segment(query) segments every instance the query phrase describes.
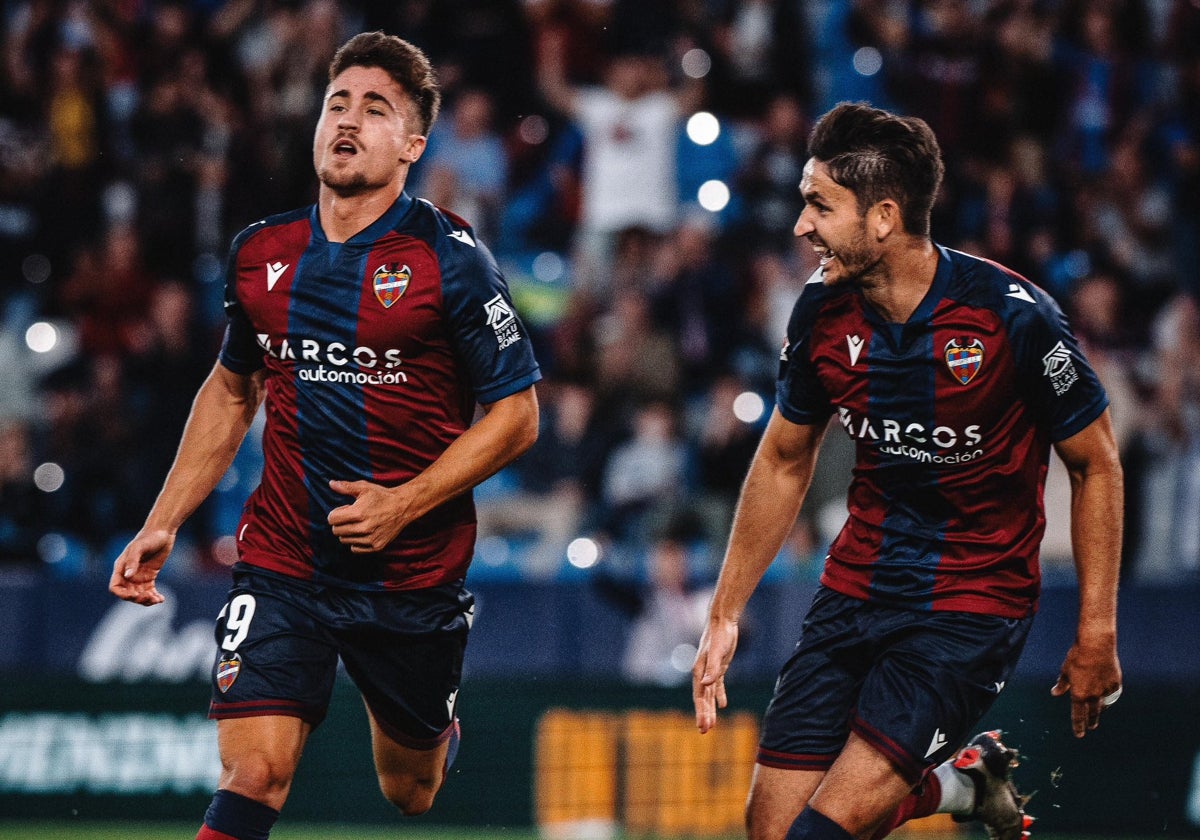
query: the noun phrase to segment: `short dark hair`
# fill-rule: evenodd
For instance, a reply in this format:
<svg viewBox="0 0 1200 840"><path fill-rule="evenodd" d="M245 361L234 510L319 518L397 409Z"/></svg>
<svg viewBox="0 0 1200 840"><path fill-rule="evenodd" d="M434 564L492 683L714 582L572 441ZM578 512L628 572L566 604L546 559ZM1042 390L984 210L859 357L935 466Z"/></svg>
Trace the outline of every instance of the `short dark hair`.
<svg viewBox="0 0 1200 840"><path fill-rule="evenodd" d="M404 39L378 31L357 34L339 48L329 65L329 82L333 80L350 66L377 67L385 71L409 95L416 107L421 123L421 135L427 135L438 115L442 98L431 62L422 50Z"/></svg>
<svg viewBox="0 0 1200 840"><path fill-rule="evenodd" d="M904 228L909 233L925 236L929 234L930 213L945 170L939 145L927 122L915 117L902 117L864 103L843 103L839 104L819 119L809 137L809 156L825 163L834 182L854 193L860 213L885 198L893 198L900 207Z"/></svg>

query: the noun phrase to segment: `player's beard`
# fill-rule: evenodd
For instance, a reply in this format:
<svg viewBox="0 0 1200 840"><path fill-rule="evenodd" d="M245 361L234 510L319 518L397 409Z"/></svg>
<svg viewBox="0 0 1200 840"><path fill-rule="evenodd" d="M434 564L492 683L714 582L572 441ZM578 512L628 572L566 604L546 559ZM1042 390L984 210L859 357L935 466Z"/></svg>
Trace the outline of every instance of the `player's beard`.
<svg viewBox="0 0 1200 840"><path fill-rule="evenodd" d="M835 256L830 265L834 267L834 271L829 273L827 265L823 281L827 285L839 285L845 283L852 283L856 285L871 285L870 274L879 261L879 257L870 246L865 217L851 239L833 248L828 242L823 243L832 250Z"/></svg>
<svg viewBox="0 0 1200 840"><path fill-rule="evenodd" d="M342 173L338 173L328 166L322 166L316 173L320 183L342 198L352 197L369 191L375 188L361 170Z"/></svg>

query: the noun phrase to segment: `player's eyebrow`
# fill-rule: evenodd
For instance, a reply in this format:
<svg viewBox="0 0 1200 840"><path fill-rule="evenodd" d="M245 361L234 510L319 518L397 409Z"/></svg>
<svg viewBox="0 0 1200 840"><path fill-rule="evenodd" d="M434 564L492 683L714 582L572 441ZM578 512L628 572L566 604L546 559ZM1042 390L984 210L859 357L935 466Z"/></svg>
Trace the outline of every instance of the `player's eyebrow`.
<svg viewBox="0 0 1200 840"><path fill-rule="evenodd" d="M363 95L363 99L376 102L380 102L386 105L392 110L396 110L394 105L383 95L374 91L367 90ZM343 89L329 93L326 99L328 101L337 98L350 98L350 91Z"/></svg>

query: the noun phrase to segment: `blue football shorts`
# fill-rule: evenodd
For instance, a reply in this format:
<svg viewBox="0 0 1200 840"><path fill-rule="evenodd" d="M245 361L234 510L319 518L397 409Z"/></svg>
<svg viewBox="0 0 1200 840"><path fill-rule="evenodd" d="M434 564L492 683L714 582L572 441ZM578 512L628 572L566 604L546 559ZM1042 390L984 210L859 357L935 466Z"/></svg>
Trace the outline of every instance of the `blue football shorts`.
<svg viewBox="0 0 1200 840"><path fill-rule="evenodd" d="M851 598L821 587L815 596L794 652L782 669L764 719L757 762L781 769L828 770L853 731L888 758L905 778L916 784L928 769L949 758L963 744L1004 687L1017 662L1034 617L1013 619L965 612L925 611L897 608Z"/></svg>
<svg viewBox="0 0 1200 840"><path fill-rule="evenodd" d="M317 727L326 715L340 658L380 728L399 744L416 749L433 749L450 735L469 627L473 612L473 597L459 582L417 590L367 591L335 588L268 573L236 568L228 600L217 619L215 633L218 649L213 668L210 718L223 719L270 715L296 716Z"/></svg>

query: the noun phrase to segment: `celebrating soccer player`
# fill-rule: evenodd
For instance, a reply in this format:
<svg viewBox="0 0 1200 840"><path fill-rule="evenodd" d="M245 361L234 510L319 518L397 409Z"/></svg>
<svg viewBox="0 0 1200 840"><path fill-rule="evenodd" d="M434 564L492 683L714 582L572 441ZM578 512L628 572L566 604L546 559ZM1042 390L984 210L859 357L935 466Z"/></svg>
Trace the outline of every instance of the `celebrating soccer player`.
<svg viewBox="0 0 1200 840"><path fill-rule="evenodd" d="M339 658L365 698L376 768L383 794L407 815L428 811L458 743L455 707L473 600L462 584L477 533L470 489L525 451L537 436L537 365L494 258L464 221L404 192L408 169L422 155L441 97L427 56L404 40L377 32L360 34L343 45L334 58L312 148L319 189L316 205L256 222L235 238L227 268L227 332L218 362L196 397L174 464L145 525L116 560L109 589L121 598L149 606L163 601L154 584L182 523L214 488L230 464L261 403L266 409L263 480L246 504L236 535L239 558L227 604L219 616L210 716L216 718L223 773L196 840L264 840L285 800L306 739L326 714ZM477 402L485 414L471 426Z"/></svg>
<svg viewBox="0 0 1200 840"><path fill-rule="evenodd" d="M745 480L722 570L693 671L694 704L699 731L710 730L727 699L723 678L736 648L739 616L795 519L809 485L826 424L833 414L857 446L846 524L832 544L798 644L781 673L765 718L747 815L750 840L835 840L881 837L907 819L941 810L982 821L993 838L1019 840L1029 821L1009 776L1016 755L991 731L964 742L1012 675L1033 618L1040 585L1038 551L1045 525L1042 491L1052 444L1072 476L1071 530L1081 598L1077 633L1052 693L1070 696L1072 730L1081 738L1120 693L1121 674L1116 651L1116 601L1122 514L1122 477L1104 392L1054 301L1024 278L996 264L944 248L930 240L930 212L944 170L937 141L926 123L858 104L839 104L813 128L800 190L806 203L794 233L809 240L821 261L794 308L782 354L775 410Z"/></svg>

